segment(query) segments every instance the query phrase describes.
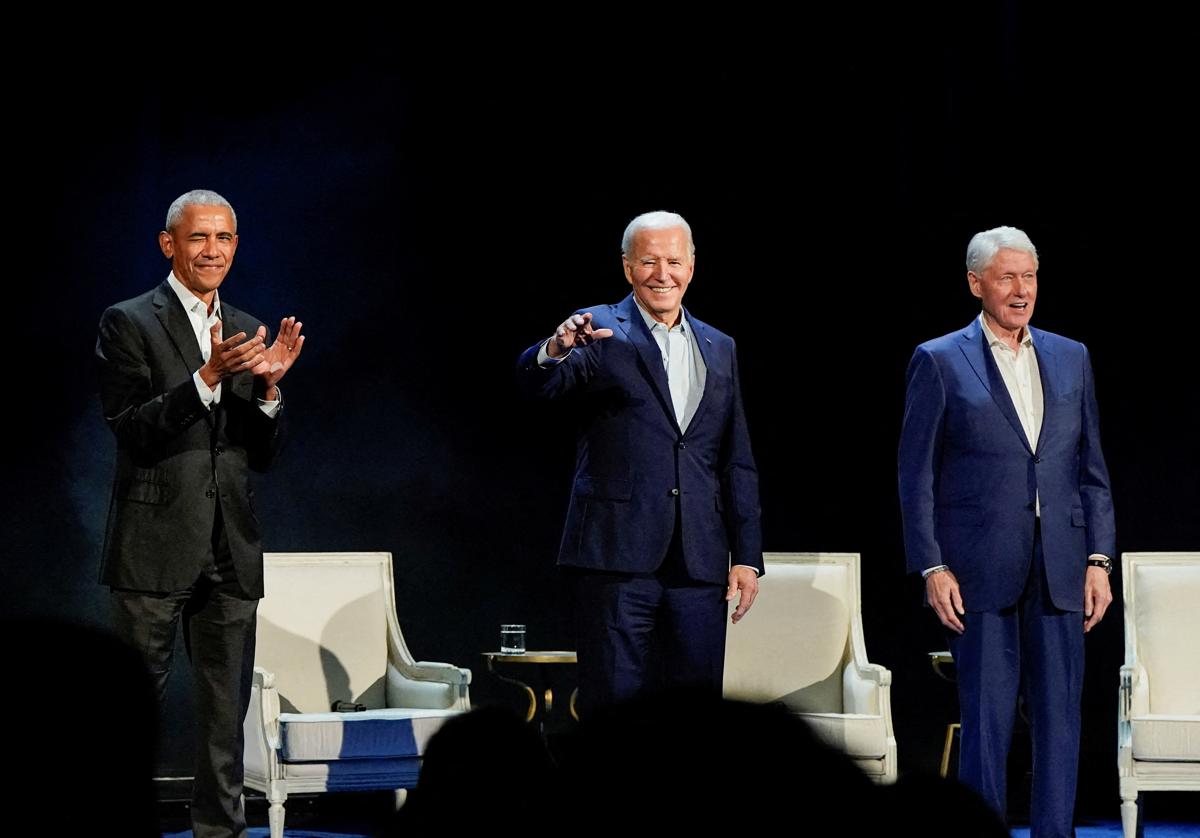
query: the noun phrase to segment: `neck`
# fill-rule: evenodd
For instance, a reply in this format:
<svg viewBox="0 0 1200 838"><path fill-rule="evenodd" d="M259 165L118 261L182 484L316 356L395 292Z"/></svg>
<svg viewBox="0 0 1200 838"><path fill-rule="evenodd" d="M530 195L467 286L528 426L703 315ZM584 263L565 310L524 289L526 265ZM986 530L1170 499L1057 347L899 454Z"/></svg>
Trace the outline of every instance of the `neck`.
<svg viewBox="0 0 1200 838"><path fill-rule="evenodd" d="M172 270L172 275L176 281L186 289L194 296L204 302L206 306L208 315L212 313L217 289L202 293L189 286L179 277L179 273Z"/></svg>
<svg viewBox="0 0 1200 838"><path fill-rule="evenodd" d="M994 321L987 312L983 312L983 318L985 323L993 335L1007 346L1017 352L1025 335L1025 326L1020 327L1015 330L1007 329Z"/></svg>
<svg viewBox="0 0 1200 838"><path fill-rule="evenodd" d="M653 320L666 326L671 329L681 321L682 306L678 307L670 312L664 313L656 312L645 307L635 294L634 296L635 304Z"/></svg>

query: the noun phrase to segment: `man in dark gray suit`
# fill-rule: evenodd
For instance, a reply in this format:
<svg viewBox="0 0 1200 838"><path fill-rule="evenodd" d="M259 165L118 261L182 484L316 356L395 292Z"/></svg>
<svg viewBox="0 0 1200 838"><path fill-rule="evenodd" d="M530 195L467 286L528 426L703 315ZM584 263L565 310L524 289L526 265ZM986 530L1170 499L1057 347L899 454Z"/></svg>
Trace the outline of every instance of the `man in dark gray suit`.
<svg viewBox="0 0 1200 838"><path fill-rule="evenodd" d="M263 595L261 543L248 471L266 471L280 444L283 409L278 383L299 356L304 342L297 319L285 318L273 343L264 324L220 300L218 290L229 270L238 244L236 215L226 199L208 190L193 190L172 203L158 241L173 270L154 290L108 308L101 320L97 347L103 415L117 438L117 460L99 580L111 588L115 630L145 656L162 701L171 667L176 630L181 620L197 689L197 752L192 811L194 836L241 836L246 830L242 799L242 724L248 704L254 655L256 601Z"/></svg>

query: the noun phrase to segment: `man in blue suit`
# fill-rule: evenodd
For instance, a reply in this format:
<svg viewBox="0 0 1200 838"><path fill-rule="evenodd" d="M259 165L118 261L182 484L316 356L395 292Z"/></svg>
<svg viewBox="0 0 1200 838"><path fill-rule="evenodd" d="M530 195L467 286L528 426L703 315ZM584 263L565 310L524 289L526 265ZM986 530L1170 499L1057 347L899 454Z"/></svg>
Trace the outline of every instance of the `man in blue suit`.
<svg viewBox="0 0 1200 838"><path fill-rule="evenodd" d="M1033 836L1071 836L1078 760L1085 633L1101 620L1112 598L1108 577L1115 548L1115 527L1108 475L1100 446L1097 406L1088 352L1082 344L1029 326L1036 299L1038 256L1026 233L1012 227L1001 227L974 235L967 249L968 284L982 303L982 314L966 328L920 345L909 364L905 414L899 452L899 482L908 570L924 575L928 602L948 631L958 673L962 729L959 776L1003 817L1006 809L1005 770L1020 684L1030 712L1034 768L1031 821Z"/></svg>
<svg viewBox="0 0 1200 838"><path fill-rule="evenodd" d="M720 691L723 669L727 602L739 596L731 621L738 622L752 606L763 568L757 474L744 416L733 340L682 309L682 299L694 274L694 248L689 224L677 213L655 212L638 216L627 226L622 243L623 268L633 293L619 303L578 311L521 356L517 370L523 391L538 398L567 401L578 425L576 469L558 562L572 575L577 599L580 698L584 712L635 696L649 686L688 686ZM662 670L650 673L647 663L653 637L662 651Z"/></svg>

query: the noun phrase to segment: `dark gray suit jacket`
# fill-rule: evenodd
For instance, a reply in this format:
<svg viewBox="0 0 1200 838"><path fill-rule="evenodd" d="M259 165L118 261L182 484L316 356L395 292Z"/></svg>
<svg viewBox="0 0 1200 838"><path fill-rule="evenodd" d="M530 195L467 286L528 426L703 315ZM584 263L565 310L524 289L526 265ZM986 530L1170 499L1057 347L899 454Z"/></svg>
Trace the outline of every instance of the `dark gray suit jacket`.
<svg viewBox="0 0 1200 838"><path fill-rule="evenodd" d="M191 376L204 362L187 315L169 284L165 282L141 296L111 306L101 317L97 349L103 415L117 438L117 458L99 581L113 587L159 592L184 590L193 584L212 556L212 531L219 504L239 583L248 595L262 596L262 550L249 471L266 471L281 443L281 414L268 418L256 404L251 373L245 372L223 382L221 400L211 411L204 407ZM222 300L223 333L228 337L242 331L252 336L261 323Z"/></svg>

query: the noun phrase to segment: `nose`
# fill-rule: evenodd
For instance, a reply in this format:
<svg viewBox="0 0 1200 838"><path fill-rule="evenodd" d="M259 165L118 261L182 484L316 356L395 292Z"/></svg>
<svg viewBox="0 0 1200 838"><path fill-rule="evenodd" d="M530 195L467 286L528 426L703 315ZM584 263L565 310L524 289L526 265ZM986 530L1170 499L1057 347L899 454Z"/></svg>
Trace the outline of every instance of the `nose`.
<svg viewBox="0 0 1200 838"><path fill-rule="evenodd" d="M201 251L201 256L212 259L217 258L220 254L215 236L209 236L204 239L204 245Z"/></svg>
<svg viewBox="0 0 1200 838"><path fill-rule="evenodd" d="M661 280L665 280L667 276L667 267L666 263L662 261L659 261L654 264L651 276L654 279Z"/></svg>

